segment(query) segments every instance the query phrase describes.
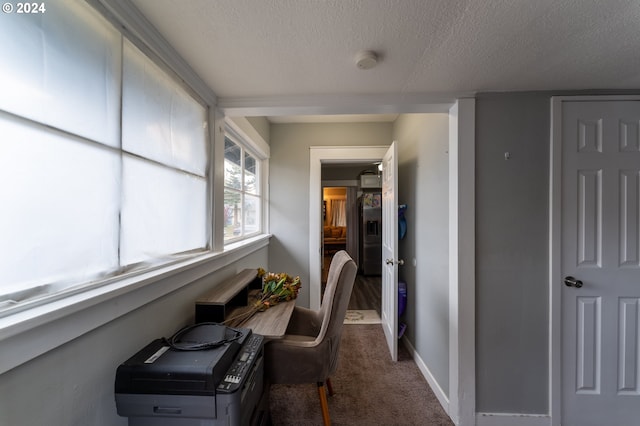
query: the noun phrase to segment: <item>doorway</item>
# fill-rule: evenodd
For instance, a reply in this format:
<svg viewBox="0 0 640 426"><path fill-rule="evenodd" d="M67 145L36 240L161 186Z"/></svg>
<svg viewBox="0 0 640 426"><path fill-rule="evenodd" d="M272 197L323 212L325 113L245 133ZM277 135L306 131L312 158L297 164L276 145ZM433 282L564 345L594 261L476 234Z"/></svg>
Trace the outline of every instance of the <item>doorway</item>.
<svg viewBox="0 0 640 426"><path fill-rule="evenodd" d="M361 147L351 147L311 148L310 157L310 185L309 189L310 197L309 222L310 226L309 238L310 286L309 304L311 309L319 309L321 304L322 272L324 261L323 243L322 238L323 234L322 183L322 165L358 164L364 168L370 167L373 163L381 161L387 149L387 146L363 146ZM354 177L350 179L337 179L325 181L325 186L342 186L346 187L357 186L357 179Z"/></svg>
<svg viewBox="0 0 640 426"><path fill-rule="evenodd" d="M317 253L315 247L322 247L317 238L320 234L321 198L320 194L321 168L323 161L329 163L340 163L340 160L365 163L379 162L383 164L381 179L381 211L383 224L381 232L381 258L385 258L385 265L381 269L381 297L382 301L381 312L381 322L393 361L397 361L397 347L398 325L397 310L398 278L397 269L401 262L397 259L397 210L398 206L396 197L397 191L397 144L394 140L389 146L367 147L310 147L310 194L309 215L310 231L309 236L310 262L310 301L311 309L319 309L321 297L319 278L321 272L320 267L322 260L322 249ZM349 152L349 156L340 155ZM330 157L324 157L325 153Z"/></svg>
<svg viewBox="0 0 640 426"><path fill-rule="evenodd" d="M374 183L379 182L378 163L330 163L323 164L321 172L323 200L322 209L322 251L323 255L322 270L322 289L324 289L332 256L339 250L346 250L359 267L349 304L348 318L356 323L359 316L365 317L368 324L380 319L381 311L381 277L380 270L382 249L381 244L380 186ZM374 200L378 200L376 211Z"/></svg>

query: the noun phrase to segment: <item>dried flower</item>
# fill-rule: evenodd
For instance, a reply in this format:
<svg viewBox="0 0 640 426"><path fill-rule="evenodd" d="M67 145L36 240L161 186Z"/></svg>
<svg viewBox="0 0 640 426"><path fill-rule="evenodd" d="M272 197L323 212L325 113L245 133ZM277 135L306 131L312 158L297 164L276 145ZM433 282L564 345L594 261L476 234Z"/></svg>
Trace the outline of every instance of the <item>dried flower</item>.
<svg viewBox="0 0 640 426"><path fill-rule="evenodd" d="M255 313L264 311L270 307L275 305L282 301L290 301L297 298L298 293L301 286L300 277L298 276L292 277L285 273L268 273L262 268L258 268L257 273L258 278L262 277L263 284L262 290L258 295L256 301L251 304L248 309L239 314L225 320L224 324L238 323L240 325L252 317Z"/></svg>
<svg viewBox="0 0 640 426"><path fill-rule="evenodd" d="M285 273L272 273L270 272L263 275L263 287L258 300L254 303L254 307L259 311L263 311L276 304L282 301L289 301L297 298L298 293L301 286L300 276L292 277Z"/></svg>

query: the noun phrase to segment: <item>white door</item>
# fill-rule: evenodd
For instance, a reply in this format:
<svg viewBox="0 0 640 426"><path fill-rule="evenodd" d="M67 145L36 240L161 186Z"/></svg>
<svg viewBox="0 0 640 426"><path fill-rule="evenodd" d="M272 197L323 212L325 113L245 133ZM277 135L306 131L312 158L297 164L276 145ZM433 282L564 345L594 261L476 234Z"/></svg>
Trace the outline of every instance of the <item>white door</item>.
<svg viewBox="0 0 640 426"><path fill-rule="evenodd" d="M393 142L383 158L382 165L382 282L382 297L381 319L384 332L393 361L397 361L398 320L397 313L398 279L398 267L399 263L397 251L398 233L398 212L397 191L397 144Z"/></svg>
<svg viewBox="0 0 640 426"><path fill-rule="evenodd" d="M640 140L640 101L581 101L562 103L562 281L554 284L562 287L562 426L625 426L640 423Z"/></svg>

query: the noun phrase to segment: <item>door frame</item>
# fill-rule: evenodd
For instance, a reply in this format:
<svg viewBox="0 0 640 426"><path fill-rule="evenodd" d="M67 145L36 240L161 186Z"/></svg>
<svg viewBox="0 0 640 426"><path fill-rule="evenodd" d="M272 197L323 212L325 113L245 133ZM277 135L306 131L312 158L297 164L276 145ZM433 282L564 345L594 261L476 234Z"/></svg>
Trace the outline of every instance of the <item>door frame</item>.
<svg viewBox="0 0 640 426"><path fill-rule="evenodd" d="M321 242L322 224L321 212L322 208L322 192L321 167L323 163L372 163L381 160L389 146L310 146L309 197L309 301L310 309L319 309L321 302L322 240Z"/></svg>
<svg viewBox="0 0 640 426"><path fill-rule="evenodd" d="M561 328L562 324L562 288L560 284L562 280L561 234L562 202L562 106L564 102L605 101L640 101L640 95L586 95L581 96L551 96L550 154L549 227L549 275L548 280L549 300L549 413L551 426L560 426L562 413L562 358L561 354L562 332Z"/></svg>
<svg viewBox="0 0 640 426"><path fill-rule="evenodd" d="M460 98L449 108L449 295L449 398L447 412L455 424L459 426L476 425L476 332L475 317L476 313L475 282L476 273L475 228L476 213L475 206L475 116L475 98Z"/></svg>

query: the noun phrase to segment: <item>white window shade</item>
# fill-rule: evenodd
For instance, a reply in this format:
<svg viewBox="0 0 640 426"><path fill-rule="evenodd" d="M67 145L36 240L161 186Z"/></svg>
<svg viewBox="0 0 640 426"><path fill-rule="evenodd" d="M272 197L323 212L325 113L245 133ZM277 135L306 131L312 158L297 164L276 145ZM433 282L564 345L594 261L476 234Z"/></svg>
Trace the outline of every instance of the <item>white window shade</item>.
<svg viewBox="0 0 640 426"><path fill-rule="evenodd" d="M201 176L205 176L207 163L206 136L206 108L200 104L155 64L134 46L130 42L125 40L124 47L123 80L123 103L122 142L124 150Z"/></svg>
<svg viewBox="0 0 640 426"><path fill-rule="evenodd" d="M155 63L129 42L85 1L57 0L45 3L46 12L38 14L0 14L0 245L0 318L15 309L45 303L49 296L55 297L112 282L106 279L128 273L134 264L138 272L177 260L175 254L207 251L211 238L211 206L208 170L209 141L207 128L208 110L182 80Z"/></svg>
<svg viewBox="0 0 640 426"><path fill-rule="evenodd" d="M207 183L205 178L201 178L133 157L125 155L123 165L123 203L121 219L121 262L122 266L155 259L161 259L167 255L206 247L208 239L206 214L207 192Z"/></svg>
<svg viewBox="0 0 640 426"><path fill-rule="evenodd" d="M120 82L121 56L121 35L90 7L77 7L77 2L70 0L46 2L46 12L42 14L0 14L0 56L3 64L0 68L0 109L110 146L119 146Z"/></svg>
<svg viewBox="0 0 640 426"><path fill-rule="evenodd" d="M87 144L22 120L0 116L0 183L0 199L2 203L0 210L0 233L2 240L0 247L0 292L5 293L14 288L27 288L33 285L84 282L94 279L101 273L114 270L118 264L118 213L120 201L120 182L113 176L120 176L120 159L118 153L94 144Z"/></svg>

